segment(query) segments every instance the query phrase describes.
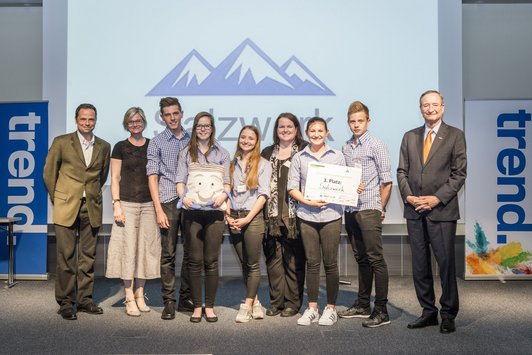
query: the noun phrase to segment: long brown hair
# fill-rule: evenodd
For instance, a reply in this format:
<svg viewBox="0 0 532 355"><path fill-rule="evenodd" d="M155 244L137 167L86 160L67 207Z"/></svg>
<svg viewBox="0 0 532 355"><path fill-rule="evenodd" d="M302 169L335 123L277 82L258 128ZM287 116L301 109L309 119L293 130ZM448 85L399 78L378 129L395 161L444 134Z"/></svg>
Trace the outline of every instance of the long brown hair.
<svg viewBox="0 0 532 355"><path fill-rule="evenodd" d="M208 117L210 119L211 129L211 134L209 138L208 147L209 145L209 151L204 155L208 155L209 152L214 144L215 140L215 134L216 132L214 122L214 117L210 113L206 112L200 112L194 117L193 125L191 133L191 137L188 148L188 152L192 163L198 162L198 155L197 130L197 126L200 118L204 117Z"/></svg>
<svg viewBox="0 0 532 355"><path fill-rule="evenodd" d="M246 166L242 167L247 174L246 179L246 187L249 189L256 189L258 186L258 173L261 156L260 153L260 133L258 129L254 126L250 125L245 125L241 130L238 137L237 146L235 153L230 165L230 178L232 188L233 186L233 179L234 171L237 159L242 157L243 152L241 148L239 143L240 137L243 131L247 129L253 131L256 136L257 141L255 146L251 152Z"/></svg>

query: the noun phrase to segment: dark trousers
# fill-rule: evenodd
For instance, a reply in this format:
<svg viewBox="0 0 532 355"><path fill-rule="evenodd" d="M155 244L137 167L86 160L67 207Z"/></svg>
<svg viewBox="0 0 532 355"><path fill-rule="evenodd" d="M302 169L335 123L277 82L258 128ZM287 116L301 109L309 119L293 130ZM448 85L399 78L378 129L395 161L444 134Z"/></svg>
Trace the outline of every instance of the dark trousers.
<svg viewBox="0 0 532 355"><path fill-rule="evenodd" d="M345 213L345 226L358 266L358 302L361 307L369 307L373 281L375 278L375 309L386 312L389 278L387 266L383 253L381 212L377 210L362 210L364 211L348 212Z"/></svg>
<svg viewBox="0 0 532 355"><path fill-rule="evenodd" d="M99 228L91 228L86 202L83 200L77 218L73 225L69 227L62 226L55 224L57 260L55 291L56 302L63 308L73 306L76 301L78 305L87 305L93 302L92 297L94 282L94 266Z"/></svg>
<svg viewBox="0 0 532 355"><path fill-rule="evenodd" d="M182 217L181 210L176 207L177 203L177 199L167 203L161 203L161 206L169 221L169 229L160 228L161 238L161 269L162 295L163 301L176 301L176 290L175 263L178 231L182 224ZM188 267L188 250L186 242L182 237L183 247L183 256L180 279L181 279L180 292L180 300L186 299L190 299L190 287Z"/></svg>
<svg viewBox="0 0 532 355"><path fill-rule="evenodd" d="M267 236L264 240L263 248L265 257L269 282L270 296L270 307L300 309L303 297L305 277L305 263L306 261L302 241L300 237L290 239L286 237L289 233L285 227L281 227L282 236L278 237Z"/></svg>
<svg viewBox="0 0 532 355"><path fill-rule="evenodd" d="M423 316L429 317L437 315L438 310L435 304L435 296L431 263L431 247L438 265L441 280L442 294L440 298L440 303L441 307L440 314L442 319L454 319L459 311L459 302L456 278L455 257L455 251L456 221L450 221L438 222L423 218L416 220L407 220L407 226L412 253L413 278L417 297L420 304L423 309Z"/></svg>
<svg viewBox="0 0 532 355"><path fill-rule="evenodd" d="M238 257L242 267L244 282L246 285L246 298L256 298L261 277L260 266L260 259L262 243L265 236L265 225L263 215L260 213L254 217L252 221L239 231L230 230L230 238ZM242 218L246 216L247 212L238 211L240 212L231 211L232 218Z"/></svg>
<svg viewBox="0 0 532 355"><path fill-rule="evenodd" d="M189 252L189 268L190 284L192 299L196 308L202 307L202 269L205 273L205 306L209 308L213 307L219 280L219 272L218 263L225 225L223 211L183 210L184 219L183 224L184 233Z"/></svg>
<svg viewBox="0 0 532 355"><path fill-rule="evenodd" d="M307 271L306 280L308 299L309 302L317 302L319 291L321 261L323 260L326 278L327 304L336 304L339 287L338 252L339 246L342 218L328 222L310 222L298 218L298 222L307 262Z"/></svg>

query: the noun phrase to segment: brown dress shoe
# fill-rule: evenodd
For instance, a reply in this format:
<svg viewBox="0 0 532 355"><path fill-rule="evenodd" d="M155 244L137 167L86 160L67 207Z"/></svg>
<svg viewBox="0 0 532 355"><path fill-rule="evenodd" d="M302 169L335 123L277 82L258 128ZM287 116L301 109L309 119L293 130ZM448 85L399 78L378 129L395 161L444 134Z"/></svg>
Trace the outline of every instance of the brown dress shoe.
<svg viewBox="0 0 532 355"><path fill-rule="evenodd" d="M61 309L57 312L62 316L63 319L68 320L76 320L77 318L77 316L75 310L74 311L73 307L66 307Z"/></svg>

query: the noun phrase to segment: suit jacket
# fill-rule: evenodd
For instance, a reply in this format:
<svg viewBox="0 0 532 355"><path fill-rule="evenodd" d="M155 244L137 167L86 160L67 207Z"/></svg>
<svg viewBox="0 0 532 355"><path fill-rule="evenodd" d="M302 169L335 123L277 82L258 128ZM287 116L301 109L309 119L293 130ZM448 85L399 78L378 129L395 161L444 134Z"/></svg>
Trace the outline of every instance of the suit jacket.
<svg viewBox="0 0 532 355"><path fill-rule="evenodd" d="M423 164L423 150L425 125L405 133L401 145L399 165L397 171L398 185L405 205L404 214L405 219L418 219L423 215L434 221L452 221L460 218L457 194L465 182L467 166L465 134L460 130L442 122L429 153L426 164ZM406 198L411 195L417 196L434 195L442 202L430 211L421 214L415 211L414 207L406 202Z"/></svg>
<svg viewBox="0 0 532 355"><path fill-rule="evenodd" d="M53 142L46 158L43 175L45 184L53 205L53 223L68 227L73 225L78 215L84 190L86 194L86 202L91 226L95 228L102 225L102 188L108 177L110 158L110 144L96 136L91 161L88 166L86 165L80 141L76 132L56 137Z"/></svg>

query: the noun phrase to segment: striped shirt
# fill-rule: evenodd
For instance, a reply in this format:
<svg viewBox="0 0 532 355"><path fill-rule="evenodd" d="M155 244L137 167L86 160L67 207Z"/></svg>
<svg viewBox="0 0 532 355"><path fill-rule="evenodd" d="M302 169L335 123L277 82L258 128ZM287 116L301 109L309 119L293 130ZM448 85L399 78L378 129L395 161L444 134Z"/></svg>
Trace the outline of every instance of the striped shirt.
<svg viewBox="0 0 532 355"><path fill-rule="evenodd" d="M190 134L182 128L183 135L179 138L174 135L170 129L166 128L165 130L150 140L147 152L147 175L159 175L159 197L161 203L167 203L177 199L176 179L178 163L178 156L180 151L187 145L190 140Z"/></svg>
<svg viewBox="0 0 532 355"><path fill-rule="evenodd" d="M343 155L340 151L333 149L326 144L325 151L322 156L318 159L314 156L310 150L310 145L309 145L293 156L289 172L287 187L287 191L294 190L299 190L304 196L306 183L308 172L308 163L315 162L345 166L345 159ZM329 203L323 207L312 207L299 202L296 213L298 217L306 221L315 222L329 222L341 218L343 213L343 205Z"/></svg>
<svg viewBox="0 0 532 355"><path fill-rule="evenodd" d="M246 185L245 184L247 174L242 168L240 162L241 158L237 158L233 174L233 181L230 198L231 202L231 209L236 210L251 210L259 197L262 195L269 199L270 195L270 180L272 172L272 169L269 161L261 157L258 172L258 188L250 190L246 188L245 191L238 192L240 186Z"/></svg>
<svg viewBox="0 0 532 355"><path fill-rule="evenodd" d="M354 207L346 207L347 212L366 210L377 210L382 211L381 197L380 192L381 185L392 181L391 166L388 150L384 142L372 135L367 130L359 139L355 144L354 136L343 145L342 149L346 162L347 166L353 166L357 163L362 165L362 174L361 181L364 185L364 191L359 195L358 206Z"/></svg>

